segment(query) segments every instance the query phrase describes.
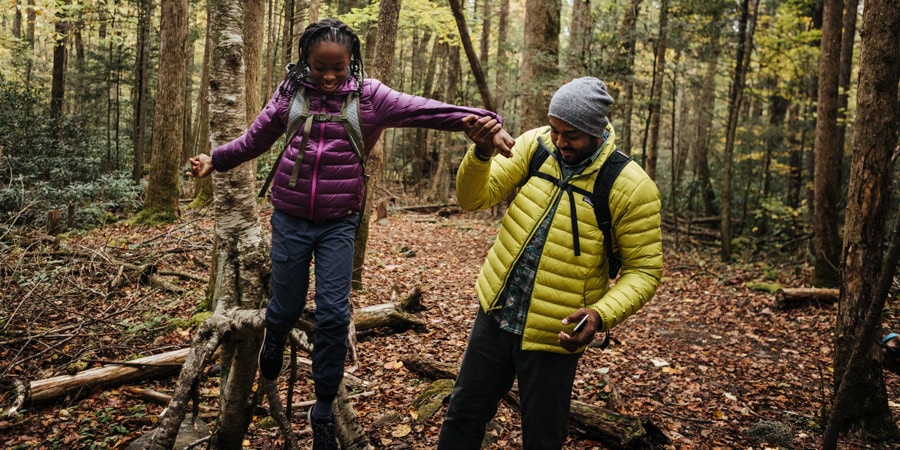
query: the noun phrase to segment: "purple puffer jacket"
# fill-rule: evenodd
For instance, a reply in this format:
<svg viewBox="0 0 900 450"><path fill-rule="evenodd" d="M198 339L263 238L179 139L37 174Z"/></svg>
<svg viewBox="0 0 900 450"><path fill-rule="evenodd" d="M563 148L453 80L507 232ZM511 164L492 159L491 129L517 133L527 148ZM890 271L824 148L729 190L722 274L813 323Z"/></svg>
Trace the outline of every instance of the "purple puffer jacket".
<svg viewBox="0 0 900 450"><path fill-rule="evenodd" d="M277 165L272 187L272 202L274 207L288 214L309 220L324 221L359 212L364 188L363 171L342 125L337 122L314 122L295 188L290 188L289 182L302 139L302 129L295 137ZM426 98L397 92L375 79L365 79L359 103L366 155L371 150L384 130L393 127L412 127L451 131L462 131L461 119L470 113L479 116L489 115L501 121L499 116L487 110L452 105ZM226 171L254 158L269 150L286 130L291 95L280 95L277 89L275 94L245 133L236 139L215 149L212 154L213 167L218 171ZM332 95L326 96L312 84L306 84L311 113L339 114L344 100L356 87L355 79L350 78Z"/></svg>

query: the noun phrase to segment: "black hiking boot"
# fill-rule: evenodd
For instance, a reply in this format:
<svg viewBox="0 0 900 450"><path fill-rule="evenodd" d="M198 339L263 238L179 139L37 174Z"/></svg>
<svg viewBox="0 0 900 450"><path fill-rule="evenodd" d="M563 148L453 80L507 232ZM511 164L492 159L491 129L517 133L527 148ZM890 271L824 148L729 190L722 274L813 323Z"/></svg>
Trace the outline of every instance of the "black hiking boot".
<svg viewBox="0 0 900 450"><path fill-rule="evenodd" d="M263 343L260 350L258 359L259 369L262 376L266 379L272 381L276 380L283 366L283 356L285 344L277 342L271 338L267 329L264 333Z"/></svg>
<svg viewBox="0 0 900 450"><path fill-rule="evenodd" d="M312 412L313 407L310 407L307 417L313 432L313 443L312 450L338 450L339 448L335 432L335 423L333 418L329 420L320 420L313 417Z"/></svg>

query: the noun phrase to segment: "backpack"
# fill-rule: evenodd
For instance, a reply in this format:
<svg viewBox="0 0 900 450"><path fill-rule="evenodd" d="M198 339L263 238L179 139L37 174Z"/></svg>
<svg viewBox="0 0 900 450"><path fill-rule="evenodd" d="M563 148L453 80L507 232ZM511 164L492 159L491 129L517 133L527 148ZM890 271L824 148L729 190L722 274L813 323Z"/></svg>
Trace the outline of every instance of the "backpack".
<svg viewBox="0 0 900 450"><path fill-rule="evenodd" d="M633 158L616 148L601 167L594 184L592 193L562 181L554 176L538 170L550 155L550 151L542 140L538 139L538 149L532 156L529 164L527 180L534 176L547 180L570 193L575 192L587 197L594 208L597 223L604 236L604 245L609 265L609 276L611 280L617 276L622 264L621 253L612 246L612 232L611 213L609 207L609 196L612 185L622 170ZM574 248L576 256L581 254L576 222L574 228Z"/></svg>
<svg viewBox="0 0 900 450"><path fill-rule="evenodd" d="M319 113L309 114L309 98L306 94L306 87L300 86L293 94L289 111L288 123L285 133L287 137L284 147L276 160L275 164L270 171L258 195L260 198L265 197L276 171L277 165L287 149L302 127L303 131L302 140L288 186L295 187L302 161L308 141L313 122L340 122L363 169L363 174L365 178L365 164L366 160L364 147L365 143L363 136L359 108L359 93L355 90L347 96L343 104L339 115Z"/></svg>

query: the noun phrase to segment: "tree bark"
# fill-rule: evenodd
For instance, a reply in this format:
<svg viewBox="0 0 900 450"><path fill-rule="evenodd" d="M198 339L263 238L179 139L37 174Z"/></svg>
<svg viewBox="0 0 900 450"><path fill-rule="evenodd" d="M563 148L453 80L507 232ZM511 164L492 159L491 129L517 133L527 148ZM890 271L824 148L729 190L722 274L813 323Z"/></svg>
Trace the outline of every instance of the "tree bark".
<svg viewBox="0 0 900 450"><path fill-rule="evenodd" d="M752 48L753 37L759 0L743 0L741 8L741 16L738 35L739 43L735 61L735 68L729 97L728 116L726 127L726 139L723 159L721 205L722 212L721 229L721 242L720 257L723 262L731 261L731 222L732 166L737 124L743 99L743 94Z"/></svg>
<svg viewBox="0 0 900 450"><path fill-rule="evenodd" d="M841 280L841 297L835 329L835 393L834 405L823 443L825 449L835 449L839 433L849 430L861 430L875 438L896 435L896 427L891 419L878 348L873 343L879 336L881 314L896 269L900 243L900 218L895 225L893 238L886 259L883 252L885 229L892 182L892 156L897 145L900 116L898 105L898 84L900 80L900 11L892 1L868 1L864 11L861 46L856 129L848 190L843 249L843 272Z"/></svg>
<svg viewBox="0 0 900 450"><path fill-rule="evenodd" d="M647 141L645 148L644 170L651 179L655 180L658 155L660 125L663 84L665 74L667 29L668 15L668 0L661 0L659 11L659 31L656 48L656 56L650 100L649 117L649 129Z"/></svg>
<svg viewBox="0 0 900 450"><path fill-rule="evenodd" d="M621 38L621 43L616 56L616 73L622 86L621 95L615 94L616 103L610 111L610 119L614 121L616 116L620 115L622 124L619 135L622 139L617 139L620 149L627 154L632 154L632 116L634 104L634 63L637 39L636 26L642 0L631 0L630 5L625 11L618 31ZM615 84L611 82L611 89L615 91Z"/></svg>
<svg viewBox="0 0 900 450"><path fill-rule="evenodd" d="M785 288L778 291L775 298L775 307L779 309L788 309L808 305L819 305L823 304L830 305L838 301L840 293L838 289L806 288Z"/></svg>
<svg viewBox="0 0 900 450"><path fill-rule="evenodd" d="M571 15L568 49L566 61L567 74L569 78L573 78L588 75L588 63L590 52L591 33L594 21L591 10L591 0L573 0Z"/></svg>
<svg viewBox="0 0 900 450"><path fill-rule="evenodd" d="M185 360L190 349L186 348L174 351L128 361L125 365L109 365L80 372L74 375L65 375L38 380L30 383L30 400L35 403L61 396L75 391L100 387L120 386L130 382L168 376L178 372Z"/></svg>
<svg viewBox="0 0 900 450"><path fill-rule="evenodd" d="M838 93L840 66L842 0L826 0L824 6L823 21L818 76L818 91L814 159L814 208L813 213L814 273L812 279L812 285L820 287L836 287L839 283L839 264L840 252L839 217L841 194L841 172L843 145L838 140Z"/></svg>
<svg viewBox="0 0 900 450"><path fill-rule="evenodd" d="M558 72L561 0L527 0L524 33L523 65L521 69L522 115L522 128L526 130L547 124L547 110L550 98L558 87Z"/></svg>
<svg viewBox="0 0 900 450"><path fill-rule="evenodd" d="M67 37L68 33L69 25L67 14L62 6L57 4L58 10L55 15L54 28L56 37L53 54L50 105L50 117L56 119L61 118L63 114L64 100L65 96L68 55ZM64 5L71 5L71 0L65 0Z"/></svg>
<svg viewBox="0 0 900 450"><path fill-rule="evenodd" d="M141 217L151 220L174 221L179 215L179 169L184 139L184 107L185 101L186 53L185 42L187 38L189 5L187 0L165 0L161 3L160 42L160 57L158 75L157 106L154 110L154 126L151 153L151 164Z"/></svg>
<svg viewBox="0 0 900 450"><path fill-rule="evenodd" d="M138 183L143 177L146 153L147 109L150 94L149 77L149 70L151 35L151 24L153 13L153 0L141 0L138 16L138 33L135 58L136 58L134 79L132 141L134 146L133 153L132 176L133 182Z"/></svg>
<svg viewBox="0 0 900 450"><path fill-rule="evenodd" d="M509 58L507 46L509 15L509 0L500 0L500 13L498 19L498 29L496 67L495 77L496 81L495 86L496 90L495 95L495 105L499 114L503 115L505 112L505 106L508 88L509 70L507 66ZM515 136L517 134L507 119L504 125L510 133Z"/></svg>
<svg viewBox="0 0 900 450"><path fill-rule="evenodd" d="M355 238L352 283L354 289L362 289L362 279L366 249L369 232L369 221L371 214L370 206L374 198L374 193L382 175L384 160L384 140L382 136L368 155L366 166L367 179L364 194L363 207L360 213L360 222ZM400 9L401 0L381 0L376 41L375 59L370 69L371 76L380 80L386 85L390 86Z"/></svg>
<svg viewBox="0 0 900 450"><path fill-rule="evenodd" d="M721 44L720 40L722 24L722 11L718 9L712 14L709 29L709 38L706 67L698 98L696 127L693 157L693 165L698 187L703 205L703 212L705 216L715 216L720 213L715 205L715 192L712 185L709 164L710 130L713 124L713 114L715 103L715 84L719 59L721 52Z"/></svg>
<svg viewBox="0 0 900 450"><path fill-rule="evenodd" d="M487 80L473 46L471 40L463 13L461 4L459 0L448 0L458 28L462 43L474 77L481 96L484 108L490 111L496 111L488 85Z"/></svg>

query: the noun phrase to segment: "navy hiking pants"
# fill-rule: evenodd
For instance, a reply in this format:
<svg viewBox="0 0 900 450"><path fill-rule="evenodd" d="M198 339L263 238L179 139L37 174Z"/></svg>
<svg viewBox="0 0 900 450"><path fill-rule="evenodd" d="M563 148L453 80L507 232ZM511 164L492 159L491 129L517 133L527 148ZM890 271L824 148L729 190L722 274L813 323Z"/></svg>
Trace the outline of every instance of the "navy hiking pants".
<svg viewBox="0 0 900 450"><path fill-rule="evenodd" d="M316 397L327 402L334 399L343 376L344 365L348 350L348 336L351 317L349 299L354 252L355 233L359 222L359 216L355 214L321 223L295 217L276 210L271 217L272 233L272 297L266 310L266 326L269 333L283 343L301 315L305 306L310 282L310 263L314 257L316 320L312 368Z"/></svg>

